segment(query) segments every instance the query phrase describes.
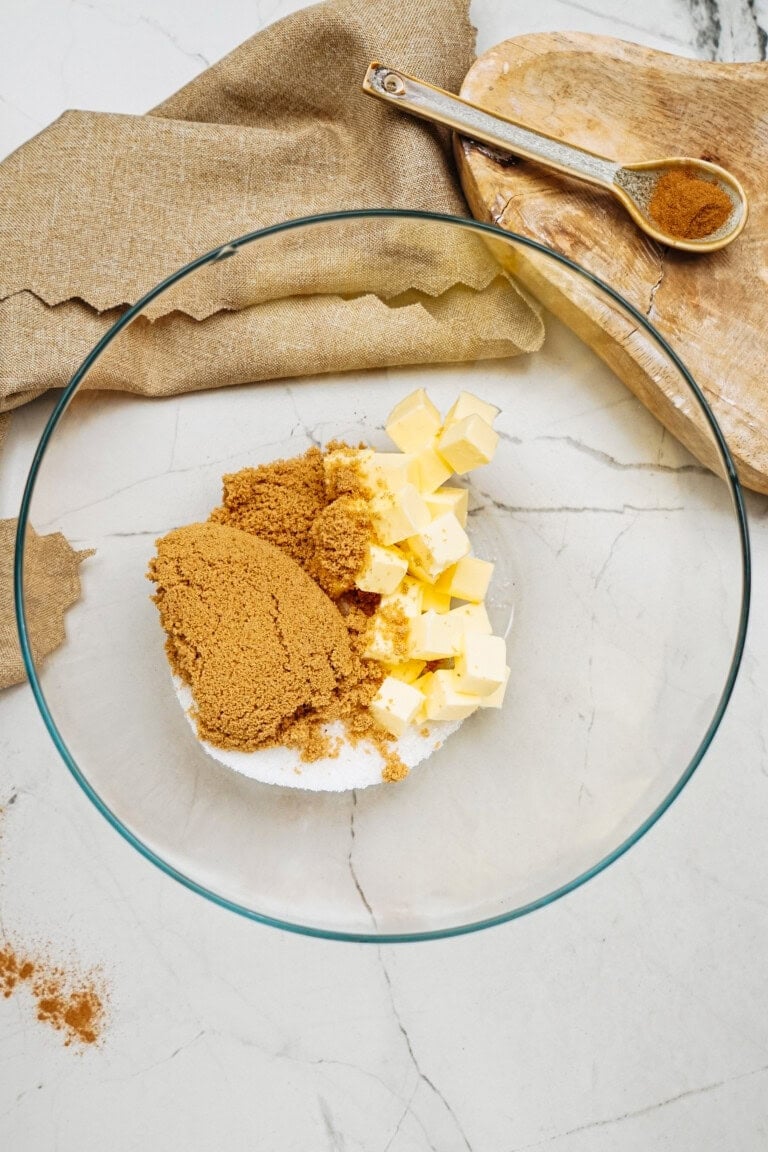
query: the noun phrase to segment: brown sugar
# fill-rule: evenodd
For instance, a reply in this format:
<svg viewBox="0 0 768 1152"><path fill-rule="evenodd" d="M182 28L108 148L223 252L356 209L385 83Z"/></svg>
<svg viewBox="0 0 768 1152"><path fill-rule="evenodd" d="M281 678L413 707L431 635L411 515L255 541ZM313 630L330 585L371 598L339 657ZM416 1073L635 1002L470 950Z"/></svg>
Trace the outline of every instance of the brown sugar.
<svg viewBox="0 0 768 1152"><path fill-rule="evenodd" d="M149 577L158 585L155 598L167 636L167 653L173 669L192 689L199 736L219 747L247 751L281 742L287 728L300 717L326 717L338 702L339 690L355 671L347 630L337 609L315 583L289 557L274 546L247 533L218 524L195 524L175 530L157 542L157 557L150 563Z"/></svg>
<svg viewBox="0 0 768 1152"><path fill-rule="evenodd" d="M320 586L334 599L354 588L355 579L364 567L368 554L368 547L373 535L373 527L368 505L362 500L350 495L343 495L331 502L318 515L311 528L312 554L307 569Z"/></svg>
<svg viewBox="0 0 768 1152"><path fill-rule="evenodd" d="M248 532L278 547L303 567L334 600L353 587L355 578L364 565L373 531L371 517L359 483L353 478L361 475L352 462L346 471L347 487L332 497L326 494L323 453L313 446L302 456L252 468L224 476L224 503L211 514L210 521Z"/></svg>
<svg viewBox="0 0 768 1152"><path fill-rule="evenodd" d="M303 456L279 460L254 468L248 468L223 477L223 504L212 512L209 520L253 534L277 547L303 566L309 562L314 548L311 535L312 525L329 502L325 488L322 451L313 446Z"/></svg>
<svg viewBox="0 0 768 1152"><path fill-rule="evenodd" d="M701 239L719 230L727 221L732 211L731 201L726 192L716 183L698 177L690 169L676 168L664 173L657 182L648 207L650 216L662 230L672 236L682 239Z"/></svg>

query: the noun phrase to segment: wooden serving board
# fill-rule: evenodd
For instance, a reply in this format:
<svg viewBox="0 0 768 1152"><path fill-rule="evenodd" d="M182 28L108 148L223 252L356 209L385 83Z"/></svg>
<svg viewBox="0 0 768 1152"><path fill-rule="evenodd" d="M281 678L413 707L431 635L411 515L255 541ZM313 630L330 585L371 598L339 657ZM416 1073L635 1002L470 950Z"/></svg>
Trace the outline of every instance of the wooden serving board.
<svg viewBox="0 0 768 1152"><path fill-rule="evenodd" d="M688 60L610 38L572 33L526 35L506 41L477 58L461 87L461 97L602 154L626 162L677 154L705 157L729 168L743 183L750 201L750 216L744 233L734 244L715 254L696 256L667 250L644 236L607 192L545 173L531 162L494 158L473 142L457 137L454 145L463 186L474 217L536 238L593 271L645 313L672 345L708 397L730 446L744 485L768 494L768 64L723 64ZM630 330L622 315L596 298L586 285L574 294L573 279L544 257L526 251L515 258L515 272L551 310L590 343L655 415L707 465L714 465L702 419L687 400L678 375L649 351L648 341Z"/></svg>

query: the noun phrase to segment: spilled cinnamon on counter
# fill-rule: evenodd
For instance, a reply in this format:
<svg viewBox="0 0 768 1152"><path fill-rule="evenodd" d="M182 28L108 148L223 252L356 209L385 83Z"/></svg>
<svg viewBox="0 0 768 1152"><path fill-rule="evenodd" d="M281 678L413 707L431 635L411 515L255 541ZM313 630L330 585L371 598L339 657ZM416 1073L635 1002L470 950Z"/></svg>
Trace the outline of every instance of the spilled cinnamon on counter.
<svg viewBox="0 0 768 1152"><path fill-rule="evenodd" d="M31 958L20 954L9 944L0 945L0 990L7 999L23 986L29 987L36 1002L37 1018L63 1033L65 1046L95 1044L99 1041L105 1021L105 995L97 973L83 975L69 971L38 956Z"/></svg>

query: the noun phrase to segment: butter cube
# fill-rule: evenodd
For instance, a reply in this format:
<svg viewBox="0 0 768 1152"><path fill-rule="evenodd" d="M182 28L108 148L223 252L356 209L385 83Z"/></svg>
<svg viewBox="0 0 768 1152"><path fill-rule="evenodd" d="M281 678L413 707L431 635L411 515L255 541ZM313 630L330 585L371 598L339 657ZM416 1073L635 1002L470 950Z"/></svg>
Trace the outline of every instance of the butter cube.
<svg viewBox="0 0 768 1152"><path fill-rule="evenodd" d="M356 578L355 583L360 590L373 593L386 594L394 592L400 584L407 571L407 560L402 553L371 543L368 548L368 556L364 567Z"/></svg>
<svg viewBox="0 0 768 1152"><path fill-rule="evenodd" d="M442 615L430 610L423 613L412 623L411 630L410 653L412 658L428 661L453 657L459 650L462 638L461 628L457 626L456 620L448 613Z"/></svg>
<svg viewBox="0 0 768 1152"><path fill-rule="evenodd" d="M412 685L389 675L383 682L369 707L372 714L379 724L396 737L402 736L421 708L424 698L421 692Z"/></svg>
<svg viewBox="0 0 768 1152"><path fill-rule="evenodd" d="M366 471L370 479L373 490L382 485L395 493L409 483L418 486L418 470L416 466L416 459L414 455L400 452L373 452L366 464Z"/></svg>
<svg viewBox="0 0 768 1152"><path fill-rule="evenodd" d="M463 692L459 689L455 673L451 670L439 670L434 673L427 692L425 709L427 718L431 720L463 720L480 706L480 698L476 695Z"/></svg>
<svg viewBox="0 0 768 1152"><path fill-rule="evenodd" d="M365 657L391 665L403 665L410 657L411 630L413 623L421 615L421 585L411 578L405 576L396 592L382 595L378 609L367 627Z"/></svg>
<svg viewBox="0 0 768 1152"><path fill-rule="evenodd" d="M405 637L406 643L402 643L399 632L394 629L391 624L377 613L371 620L366 633L366 646L364 652L365 658L374 660L391 666L409 660L407 648L408 636Z"/></svg>
<svg viewBox="0 0 768 1152"><path fill-rule="evenodd" d="M440 614L446 613L450 610L451 598L450 594L443 591L439 591L436 585L428 583L422 583L422 609L424 612L431 610Z"/></svg>
<svg viewBox="0 0 768 1152"><path fill-rule="evenodd" d="M432 493L453 474L450 468L436 450L433 441L414 456L415 467L417 474L417 485L423 496Z"/></svg>
<svg viewBox="0 0 768 1152"><path fill-rule="evenodd" d="M492 629L484 603L478 604L467 604L452 610L448 613L459 629L460 634L465 636L471 633L478 633L486 635L492 634Z"/></svg>
<svg viewBox="0 0 768 1152"><path fill-rule="evenodd" d="M420 532L429 525L431 519L429 511L421 495L413 484L407 483L396 492L381 493L371 501L371 508L379 541L385 545L394 544Z"/></svg>
<svg viewBox="0 0 768 1152"><path fill-rule="evenodd" d="M448 512L453 512L461 525L466 528L468 513L468 493L467 489L449 486L445 486L425 496L425 501L433 518Z"/></svg>
<svg viewBox="0 0 768 1152"><path fill-rule="evenodd" d="M417 724L423 723L427 719L426 714L426 696L429 691L429 686L434 676L434 672L427 672L422 675L412 685L422 693L422 704L412 723Z"/></svg>
<svg viewBox="0 0 768 1152"><path fill-rule="evenodd" d="M387 420L386 431L390 437L403 452L417 452L424 448L439 432L441 424L440 413L427 395L425 390L421 388L406 397L394 407Z"/></svg>
<svg viewBox="0 0 768 1152"><path fill-rule="evenodd" d="M462 391L448 412L444 422L444 428L465 418L470 415L477 415L490 425L492 425L500 409L468 392Z"/></svg>
<svg viewBox="0 0 768 1152"><path fill-rule="evenodd" d="M388 671L388 675L392 676L407 683L413 683L419 679L425 667L425 661L413 659L410 659L401 664L392 666Z"/></svg>
<svg viewBox="0 0 768 1152"><path fill-rule="evenodd" d="M393 613L399 614L408 620L415 620L422 613L422 587L421 582L407 575L397 590L390 594L383 595L378 609L379 613L393 617Z"/></svg>
<svg viewBox="0 0 768 1152"><path fill-rule="evenodd" d="M406 542L407 549L417 566L426 576L427 582L434 582L443 571L469 552L470 545L469 538L454 514L449 512L436 518L417 534L409 536Z"/></svg>
<svg viewBox="0 0 768 1152"><path fill-rule="evenodd" d="M489 463L493 456L498 442L498 433L484 420L476 414L472 414L447 427L438 438L437 449L456 473L463 474L478 466Z"/></svg>
<svg viewBox="0 0 768 1152"><path fill-rule="evenodd" d="M505 677L506 661L506 645L503 637L474 633L469 633L464 636L464 649L456 656L455 669L459 691L484 696L489 695L503 685Z"/></svg>
<svg viewBox="0 0 768 1152"><path fill-rule="evenodd" d="M435 583L435 587L438 592L445 593L455 598L479 603L484 600L494 567L493 563L471 556L465 556L444 572Z"/></svg>
<svg viewBox="0 0 768 1152"><path fill-rule="evenodd" d="M480 705L481 708L501 708L503 704L505 694L510 675L511 670L508 665L505 669L505 674L503 683L493 692L487 696L481 698Z"/></svg>

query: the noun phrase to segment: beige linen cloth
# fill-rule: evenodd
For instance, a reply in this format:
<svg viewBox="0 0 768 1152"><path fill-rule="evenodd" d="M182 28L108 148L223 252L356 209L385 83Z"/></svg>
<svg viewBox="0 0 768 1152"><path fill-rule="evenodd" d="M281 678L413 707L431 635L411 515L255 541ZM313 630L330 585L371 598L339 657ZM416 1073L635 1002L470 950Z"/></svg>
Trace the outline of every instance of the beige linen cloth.
<svg viewBox="0 0 768 1152"><path fill-rule="evenodd" d="M468 215L451 162L449 137L440 129L394 112L361 92L360 83L370 59L379 58L456 91L473 60L474 30L468 20L468 0L329 0L284 19L259 33L144 117L70 111L0 164L0 413L66 383L87 352L126 306L191 258L250 231L298 216L347 208L400 207ZM237 276L222 262L195 274L158 300L120 336L85 385L158 395L303 374L407 363L463 360L533 351L543 342L543 322L469 233L430 260L435 233L404 225L395 257L386 230L370 224L328 229L322 244L303 243L297 233L239 253ZM7 580L9 563L0 565L0 632L5 640L11 608ZM35 598L38 612L63 613L49 593ZM9 682L9 646L4 642L0 655L0 685ZM71 552L69 574L75 579L80 555Z"/></svg>

